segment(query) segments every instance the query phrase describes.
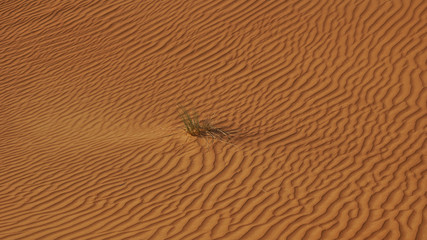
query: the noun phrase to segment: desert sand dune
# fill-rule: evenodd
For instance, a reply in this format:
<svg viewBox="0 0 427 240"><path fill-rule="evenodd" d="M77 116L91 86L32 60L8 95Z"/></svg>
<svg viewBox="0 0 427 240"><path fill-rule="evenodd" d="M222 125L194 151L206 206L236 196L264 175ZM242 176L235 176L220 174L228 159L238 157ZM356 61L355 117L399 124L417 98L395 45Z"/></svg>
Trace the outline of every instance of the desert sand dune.
<svg viewBox="0 0 427 240"><path fill-rule="evenodd" d="M45 1L2 1L0 5L0 239L347 239L427 239L427 162L427 64L427 1L419 0L301 1L297 0L247 1L203 1L199 0L165 1ZM198 112L202 120L211 119L216 126L225 130L236 130L230 140L188 136L177 110L179 105Z"/></svg>

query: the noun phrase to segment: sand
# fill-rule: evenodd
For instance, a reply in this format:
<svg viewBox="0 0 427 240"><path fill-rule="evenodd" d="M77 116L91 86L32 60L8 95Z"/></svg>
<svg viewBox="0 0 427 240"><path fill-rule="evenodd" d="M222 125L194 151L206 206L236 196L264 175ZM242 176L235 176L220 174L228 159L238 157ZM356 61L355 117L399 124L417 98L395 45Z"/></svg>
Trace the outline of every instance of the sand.
<svg viewBox="0 0 427 240"><path fill-rule="evenodd" d="M334 239L427 239L427 90L427 0L337 0L206 1L198 0L142 1L27 1L1 1L0 11L0 239ZM211 120L216 127L234 132L229 140L186 135L177 110L179 105L198 113L202 120Z"/></svg>

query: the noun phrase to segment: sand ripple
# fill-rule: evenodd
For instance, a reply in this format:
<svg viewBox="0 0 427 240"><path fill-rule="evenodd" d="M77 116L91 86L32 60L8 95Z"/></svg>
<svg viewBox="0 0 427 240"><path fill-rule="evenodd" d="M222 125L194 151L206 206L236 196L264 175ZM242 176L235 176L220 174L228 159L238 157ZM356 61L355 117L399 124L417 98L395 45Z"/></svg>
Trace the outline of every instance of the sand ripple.
<svg viewBox="0 0 427 240"><path fill-rule="evenodd" d="M427 35L426 20L427 2L422 0L290 1L120 1L50 1L5 1L0 7L0 239L340 239L427 239L426 161L427 105ZM218 126L239 131L229 142L195 139L184 134L177 110L178 104L197 109L203 119L212 117Z"/></svg>

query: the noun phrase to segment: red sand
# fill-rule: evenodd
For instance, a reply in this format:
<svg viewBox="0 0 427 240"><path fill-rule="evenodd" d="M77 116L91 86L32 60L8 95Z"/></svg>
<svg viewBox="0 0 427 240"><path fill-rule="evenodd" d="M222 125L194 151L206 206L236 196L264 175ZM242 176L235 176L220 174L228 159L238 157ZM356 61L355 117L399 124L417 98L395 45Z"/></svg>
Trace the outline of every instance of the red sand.
<svg viewBox="0 0 427 240"><path fill-rule="evenodd" d="M295 0L257 1L204 1L198 0L166 1L57 1L2 1L0 8L0 239L334 239L427 239L426 161L427 105L427 0L299 1ZM212 118L217 127L238 130L228 142L186 136L177 109L178 104L196 110L202 119Z"/></svg>

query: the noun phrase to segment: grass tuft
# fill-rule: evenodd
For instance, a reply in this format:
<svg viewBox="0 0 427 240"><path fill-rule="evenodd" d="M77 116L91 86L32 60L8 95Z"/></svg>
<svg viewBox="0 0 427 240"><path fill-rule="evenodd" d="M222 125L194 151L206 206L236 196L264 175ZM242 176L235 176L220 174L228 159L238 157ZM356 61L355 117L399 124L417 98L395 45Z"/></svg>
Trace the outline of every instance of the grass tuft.
<svg viewBox="0 0 427 240"><path fill-rule="evenodd" d="M226 138L229 140L230 138L230 133L214 126L212 124L210 120L200 120L198 115L195 111L192 115L184 108L180 106L180 115L185 126L185 131L192 136L199 137L210 137L213 139L217 139L222 140Z"/></svg>

